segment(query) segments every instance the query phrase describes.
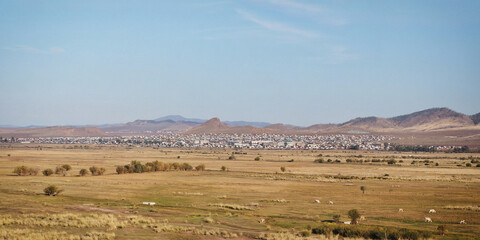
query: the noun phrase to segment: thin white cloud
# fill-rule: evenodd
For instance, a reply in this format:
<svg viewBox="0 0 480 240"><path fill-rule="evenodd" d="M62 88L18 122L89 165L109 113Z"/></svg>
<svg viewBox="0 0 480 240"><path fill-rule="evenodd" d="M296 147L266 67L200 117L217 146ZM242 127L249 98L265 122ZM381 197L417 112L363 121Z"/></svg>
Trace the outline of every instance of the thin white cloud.
<svg viewBox="0 0 480 240"><path fill-rule="evenodd" d="M63 48L57 47L54 47L50 48L51 53L52 52L61 53L65 51Z"/></svg>
<svg viewBox="0 0 480 240"><path fill-rule="evenodd" d="M336 26L340 26L345 25L349 23L346 19L336 16L330 9L324 8L317 5L307 4L296 1L288 0L269 0L269 2L274 5L279 6L286 10L295 10L301 13L307 13L301 15L308 15L311 19L316 21L320 23L328 24Z"/></svg>
<svg viewBox="0 0 480 240"><path fill-rule="evenodd" d="M265 20L257 17L247 12L241 10L237 10L237 14L238 12L243 18L260 26L271 31L279 32L292 35L311 38L319 38L322 36L316 32L312 31L304 30L293 27L279 22Z"/></svg>
<svg viewBox="0 0 480 240"><path fill-rule="evenodd" d="M297 9L310 12L324 12L326 11L322 8L318 6L306 4L288 0L270 0L270 2L274 4Z"/></svg>
<svg viewBox="0 0 480 240"><path fill-rule="evenodd" d="M347 47L337 45L335 46L327 46L327 48L329 52L327 59L328 59L328 63L335 64L344 62L357 59L359 57L355 54L351 53Z"/></svg>
<svg viewBox="0 0 480 240"><path fill-rule="evenodd" d="M44 50L40 49L25 45L13 45L15 46L4 47L1 49L10 51L27 52L41 54L61 53L65 51L63 48L57 47L51 47L50 49L46 50Z"/></svg>

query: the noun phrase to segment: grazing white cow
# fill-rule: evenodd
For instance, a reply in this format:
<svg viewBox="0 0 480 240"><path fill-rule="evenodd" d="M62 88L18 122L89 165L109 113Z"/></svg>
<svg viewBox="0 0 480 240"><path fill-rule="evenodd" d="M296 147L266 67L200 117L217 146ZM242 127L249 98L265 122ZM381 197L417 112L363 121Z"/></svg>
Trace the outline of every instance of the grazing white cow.
<svg viewBox="0 0 480 240"><path fill-rule="evenodd" d="M259 222L260 223L264 223L265 221L266 220L262 218Z"/></svg>
<svg viewBox="0 0 480 240"><path fill-rule="evenodd" d="M465 220L461 220L460 223L461 224L466 224L466 221Z"/></svg>
<svg viewBox="0 0 480 240"><path fill-rule="evenodd" d="M328 204L333 205L334 204L333 201L329 201Z"/></svg>
<svg viewBox="0 0 480 240"><path fill-rule="evenodd" d="M146 205L152 206L156 204L155 202L144 202L141 204Z"/></svg>
<svg viewBox="0 0 480 240"><path fill-rule="evenodd" d="M347 221L345 222L343 223L345 224L351 224L351 221Z"/></svg>
<svg viewBox="0 0 480 240"><path fill-rule="evenodd" d="M435 209L431 209L430 208L429 213L436 213L436 210Z"/></svg>
<svg viewBox="0 0 480 240"><path fill-rule="evenodd" d="M400 207L398 211L399 213L402 212L403 214L404 210L401 208Z"/></svg>
<svg viewBox="0 0 480 240"><path fill-rule="evenodd" d="M320 203L320 200L315 200L315 203Z"/></svg>
<svg viewBox="0 0 480 240"><path fill-rule="evenodd" d="M364 221L366 220L366 217L362 215L362 217L361 215L359 220Z"/></svg>
<svg viewBox="0 0 480 240"><path fill-rule="evenodd" d="M430 223L432 222L431 218L427 217L425 217L425 222Z"/></svg>

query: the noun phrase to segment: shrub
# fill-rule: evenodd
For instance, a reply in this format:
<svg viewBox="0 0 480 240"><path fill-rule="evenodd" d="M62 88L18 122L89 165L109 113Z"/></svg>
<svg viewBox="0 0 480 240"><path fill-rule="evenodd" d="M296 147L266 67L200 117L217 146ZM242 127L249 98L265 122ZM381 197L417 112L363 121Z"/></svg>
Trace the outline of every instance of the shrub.
<svg viewBox="0 0 480 240"><path fill-rule="evenodd" d="M80 175L83 176L87 175L88 173L87 169L81 169L79 172Z"/></svg>
<svg viewBox="0 0 480 240"><path fill-rule="evenodd" d="M357 220L360 216L360 214L357 209L352 209L348 211L348 216L349 216L351 220L351 224L357 224L358 222Z"/></svg>
<svg viewBox="0 0 480 240"><path fill-rule="evenodd" d="M323 158L320 158L313 161L316 163L324 163L324 159Z"/></svg>
<svg viewBox="0 0 480 240"><path fill-rule="evenodd" d="M284 172L286 171L286 168L282 166L280 169L283 173Z"/></svg>
<svg viewBox="0 0 480 240"><path fill-rule="evenodd" d="M437 228L438 233L441 235L445 235L446 230L447 231L446 229L446 225L439 225Z"/></svg>
<svg viewBox="0 0 480 240"><path fill-rule="evenodd" d="M309 230L305 230L301 232L301 236L304 237L309 237L311 235L311 231Z"/></svg>
<svg viewBox="0 0 480 240"><path fill-rule="evenodd" d="M221 169L222 171L226 171L228 169L224 166L222 166Z"/></svg>
<svg viewBox="0 0 480 240"><path fill-rule="evenodd" d="M466 163L466 167L471 167L473 165L470 163Z"/></svg>
<svg viewBox="0 0 480 240"><path fill-rule="evenodd" d="M70 171L71 170L71 166L69 164L65 164L61 166L67 171Z"/></svg>
<svg viewBox="0 0 480 240"><path fill-rule="evenodd" d="M89 168L90 171L93 176L96 176L103 175L106 170L103 168L99 168L95 166L93 166Z"/></svg>
<svg viewBox="0 0 480 240"><path fill-rule="evenodd" d="M44 193L49 196L55 196L61 193L63 190L60 189L54 185L51 185L49 186L44 189Z"/></svg>
<svg viewBox="0 0 480 240"><path fill-rule="evenodd" d="M361 186L360 189L363 193L364 194L365 194L366 188L365 186Z"/></svg>
<svg viewBox="0 0 480 240"><path fill-rule="evenodd" d="M52 169L46 169L42 171L43 175L45 176L49 176L53 174L54 173Z"/></svg>
<svg viewBox="0 0 480 240"><path fill-rule="evenodd" d="M205 169L205 165L203 164L201 164L197 166L194 168L198 171L204 171Z"/></svg>
<svg viewBox="0 0 480 240"><path fill-rule="evenodd" d="M340 221L340 215L336 214L337 215L333 215L333 220L335 223L339 223Z"/></svg>
<svg viewBox="0 0 480 240"><path fill-rule="evenodd" d="M235 160L236 158L234 154L233 154L229 156L228 159L229 160Z"/></svg>
<svg viewBox="0 0 480 240"><path fill-rule="evenodd" d="M128 173L128 169L126 167L122 166L118 166L116 169L117 174L123 174Z"/></svg>
<svg viewBox="0 0 480 240"><path fill-rule="evenodd" d="M32 173L31 168L30 168L26 166L18 166L14 168L13 173L18 174L16 175L21 176L32 175Z"/></svg>
<svg viewBox="0 0 480 240"><path fill-rule="evenodd" d="M260 157L259 156L255 157L254 161L255 160L256 161L260 161Z"/></svg>
<svg viewBox="0 0 480 240"><path fill-rule="evenodd" d="M392 159L393 160L389 160L386 162L390 165L392 165L396 164L396 160Z"/></svg>
<svg viewBox="0 0 480 240"><path fill-rule="evenodd" d="M37 175L39 171L40 170L36 168L32 168L25 166L18 166L14 168L13 173L14 173L19 176L36 175Z"/></svg>
<svg viewBox="0 0 480 240"><path fill-rule="evenodd" d="M190 164L186 163L182 163L184 164L181 164L179 170L188 171L193 170L193 168Z"/></svg>
<svg viewBox="0 0 480 240"><path fill-rule="evenodd" d="M59 174L60 176L60 174L65 176L67 172L68 171L64 168L60 166L57 166L55 172L55 174Z"/></svg>

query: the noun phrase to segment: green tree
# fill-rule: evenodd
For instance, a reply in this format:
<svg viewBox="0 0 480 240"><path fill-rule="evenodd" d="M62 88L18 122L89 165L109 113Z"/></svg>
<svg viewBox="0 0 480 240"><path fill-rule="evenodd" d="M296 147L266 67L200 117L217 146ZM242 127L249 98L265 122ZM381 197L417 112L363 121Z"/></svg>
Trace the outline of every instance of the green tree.
<svg viewBox="0 0 480 240"><path fill-rule="evenodd" d="M358 223L358 219L360 216L360 214L358 210L356 209L352 209L348 211L348 215L351 220L351 224L356 224Z"/></svg>
<svg viewBox="0 0 480 240"><path fill-rule="evenodd" d="M364 194L365 194L366 188L365 186L361 186L360 189L363 193Z"/></svg>

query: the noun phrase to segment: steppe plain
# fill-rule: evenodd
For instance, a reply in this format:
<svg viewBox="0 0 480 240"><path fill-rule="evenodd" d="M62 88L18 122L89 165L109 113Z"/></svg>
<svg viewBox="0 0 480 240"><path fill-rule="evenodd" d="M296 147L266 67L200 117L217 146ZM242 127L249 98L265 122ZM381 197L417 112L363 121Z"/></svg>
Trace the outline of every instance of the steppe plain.
<svg viewBox="0 0 480 240"><path fill-rule="evenodd" d="M432 232L432 239L480 239L480 168L475 161L480 160L480 153L416 153L410 152L334 150L330 151L310 150L246 150L224 149L160 149L119 146L75 145L1 144L0 152L0 239L69 239L220 239L224 238L243 239L282 239L309 238L316 239L342 239L338 236L309 235L310 230L340 214L340 221L350 221L346 213L351 209L357 209L365 218L359 225L398 229L403 228ZM201 164L205 165L205 171L165 171L125 174L116 174L116 167L128 164L134 160L145 163L154 161L188 163L194 167ZM67 164L73 167L66 175L43 176L41 170ZM92 166L103 167L107 170L103 176L79 176L79 170ZM12 169L22 165L40 170L37 176L16 176ZM52 183L64 191L57 196L46 196L42 190ZM445 235L438 235L437 227L444 224L447 230ZM141 202L155 202L155 206L146 206ZM425 223L424 217L431 217L432 223ZM388 160L395 160L396 164L387 164ZM366 188L365 193L360 190L362 185ZM313 162L323 158L323 163ZM437 213L427 213L434 208ZM458 224L463 219L467 224Z"/></svg>

